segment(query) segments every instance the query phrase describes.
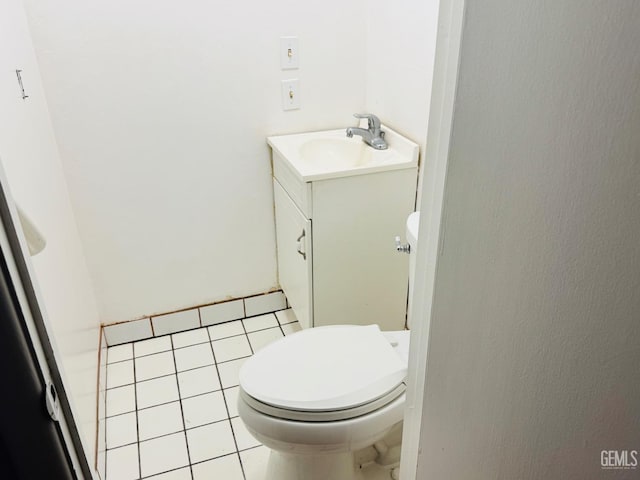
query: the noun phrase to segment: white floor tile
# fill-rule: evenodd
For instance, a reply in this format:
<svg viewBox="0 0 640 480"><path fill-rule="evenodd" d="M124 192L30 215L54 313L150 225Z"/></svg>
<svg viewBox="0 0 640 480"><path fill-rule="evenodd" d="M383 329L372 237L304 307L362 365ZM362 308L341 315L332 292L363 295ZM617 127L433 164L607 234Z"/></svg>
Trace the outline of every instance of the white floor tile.
<svg viewBox="0 0 640 480"><path fill-rule="evenodd" d="M172 335L172 339L174 348L180 348L192 345L209 342L210 341L208 333L206 328L197 329L175 334Z"/></svg>
<svg viewBox="0 0 640 480"><path fill-rule="evenodd" d="M285 335L289 335L296 332L300 331L302 329L298 321L291 323L283 325L281 327Z"/></svg>
<svg viewBox="0 0 640 480"><path fill-rule="evenodd" d="M244 423L240 417L234 417L231 421L235 438L237 444L238 450L243 450L261 445L259 441L254 438L245 427Z"/></svg>
<svg viewBox="0 0 640 480"><path fill-rule="evenodd" d="M175 373L175 367L172 351L135 358L135 369L136 381L141 381L166 375L173 373Z"/></svg>
<svg viewBox="0 0 640 480"><path fill-rule="evenodd" d="M220 339L238 335L241 335L245 333L241 320L225 323L209 327L209 332L211 340L218 340Z"/></svg>
<svg viewBox="0 0 640 480"><path fill-rule="evenodd" d="M112 388L132 383L134 382L133 361L130 360L107 365L107 388Z"/></svg>
<svg viewBox="0 0 640 480"><path fill-rule="evenodd" d="M252 352L246 337L243 335L214 341L212 343L217 363L228 361L243 357L250 356Z"/></svg>
<svg viewBox="0 0 640 480"><path fill-rule="evenodd" d="M265 330L262 330L250 333L248 335L249 340L254 353L258 351L274 341L279 339L283 337L282 331L280 327L276 327Z"/></svg>
<svg viewBox="0 0 640 480"><path fill-rule="evenodd" d="M187 430L187 436L189 447L189 451L192 463L198 462L214 458L231 453L236 452L233 436L229 422L225 420L217 423Z"/></svg>
<svg viewBox="0 0 640 480"><path fill-rule="evenodd" d="M293 311L293 309L289 308L289 309L277 311L275 314L281 326L282 325L290 323L298 321Z"/></svg>
<svg viewBox="0 0 640 480"><path fill-rule="evenodd" d="M178 381L181 399L204 393L215 391L221 388L216 367L214 364L209 366L203 367L178 373Z"/></svg>
<svg viewBox="0 0 640 480"><path fill-rule="evenodd" d="M237 404L237 400L239 389L239 387L234 387L223 390L225 398L230 417L232 418L238 416Z"/></svg>
<svg viewBox="0 0 640 480"><path fill-rule="evenodd" d="M278 326L278 322L276 316L272 313L271 313L249 318L242 320L242 321L247 332L251 332L264 329Z"/></svg>
<svg viewBox="0 0 640 480"><path fill-rule="evenodd" d="M138 412L138 421L139 435L141 441L184 430L180 401L162 405L140 410Z"/></svg>
<svg viewBox="0 0 640 480"><path fill-rule="evenodd" d="M228 417L223 395L221 391L200 395L183 400L182 405L184 416L185 427L189 429L229 418Z"/></svg>
<svg viewBox="0 0 640 480"><path fill-rule="evenodd" d="M238 300L230 301L199 308L202 324L203 325L212 325L233 320L244 318L244 308L243 299Z"/></svg>
<svg viewBox="0 0 640 480"><path fill-rule="evenodd" d="M124 413L135 411L136 407L134 385L128 385L107 390L106 395L106 414L108 417Z"/></svg>
<svg viewBox="0 0 640 480"><path fill-rule="evenodd" d="M118 448L107 451L106 460L107 480L132 480L139 479L138 448L136 444Z"/></svg>
<svg viewBox="0 0 640 480"><path fill-rule="evenodd" d="M119 346L108 347L107 352L107 363L113 363L125 360L129 360L133 358L133 353L132 344L128 343L129 344L117 345Z"/></svg>
<svg viewBox="0 0 640 480"><path fill-rule="evenodd" d="M140 453L141 471L143 477L165 472L189 465L189 461L186 444L185 433L178 433L145 441L140 443Z"/></svg>
<svg viewBox="0 0 640 480"><path fill-rule="evenodd" d="M264 480L264 474L266 470L270 452L269 448L261 446L240 452L240 456L245 474L246 480Z"/></svg>
<svg viewBox="0 0 640 480"><path fill-rule="evenodd" d="M153 406L178 400L179 398L176 375L169 375L136 383L137 403L139 409L146 408Z"/></svg>
<svg viewBox="0 0 640 480"><path fill-rule="evenodd" d="M192 480L191 471L189 467L185 467L165 473L148 477L144 480Z"/></svg>
<svg viewBox="0 0 640 480"><path fill-rule="evenodd" d="M196 345L174 350L176 364L178 371L182 371L214 364L214 359L210 343L206 343L204 344Z"/></svg>
<svg viewBox="0 0 640 480"><path fill-rule="evenodd" d="M231 361L220 364L218 364L218 369L220 376L222 387L225 388L236 386L239 384L238 379L240 369L246 360L246 358L242 358L240 359Z"/></svg>
<svg viewBox="0 0 640 480"><path fill-rule="evenodd" d="M107 418L106 421L106 445L107 449L118 447L137 442L136 412L129 413Z"/></svg>
<svg viewBox="0 0 640 480"><path fill-rule="evenodd" d="M171 340L170 336L163 336L165 337L154 338L134 343L134 353L136 357L158 353L171 350L172 348Z"/></svg>
<svg viewBox="0 0 640 480"><path fill-rule="evenodd" d="M244 480L244 477L238 456L236 453L229 455L193 465L193 480L210 480L214 479L235 480Z"/></svg>

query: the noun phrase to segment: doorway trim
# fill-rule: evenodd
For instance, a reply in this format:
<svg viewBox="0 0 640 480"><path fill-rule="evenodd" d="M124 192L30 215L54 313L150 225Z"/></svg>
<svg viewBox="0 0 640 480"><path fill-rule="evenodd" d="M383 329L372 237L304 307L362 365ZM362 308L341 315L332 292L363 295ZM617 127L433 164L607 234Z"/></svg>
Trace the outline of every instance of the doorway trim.
<svg viewBox="0 0 640 480"><path fill-rule="evenodd" d="M37 366L46 385L53 385L56 390L60 412L58 423L63 442L77 478L93 479L94 475L89 463L86 453L65 387L62 371L59 367L58 355L49 335L44 310L39 306L43 304L36 284L31 280L36 277L28 255L28 247L22 231L18 229L19 219L16 207L8 187L8 183L0 158L0 249L5 259L8 275L7 279L14 290L17 302L21 312L25 330L28 335ZM43 444L37 448L47 448ZM42 409L46 408L43 401Z"/></svg>
<svg viewBox="0 0 640 480"><path fill-rule="evenodd" d="M423 460L420 441L423 429L428 428L423 417L428 371L428 358L433 298L438 256L445 237L443 222L445 215L444 194L448 165L449 152L458 76L462 30L464 22L465 0L440 0L432 94L424 162L423 190L420 205L419 239L416 251L416 271L412 302L411 338L400 472L400 480L416 480L420 465Z"/></svg>

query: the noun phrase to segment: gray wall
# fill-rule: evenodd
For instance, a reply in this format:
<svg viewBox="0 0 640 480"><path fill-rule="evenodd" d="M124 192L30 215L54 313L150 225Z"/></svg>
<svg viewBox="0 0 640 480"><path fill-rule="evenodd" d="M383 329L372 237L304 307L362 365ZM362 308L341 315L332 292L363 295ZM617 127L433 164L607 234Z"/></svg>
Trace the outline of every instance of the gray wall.
<svg viewBox="0 0 640 480"><path fill-rule="evenodd" d="M640 52L640 3L631 1L584 1L542 2L493 0L467 2L443 216L443 246L438 265L430 336L423 423L417 479L555 479L636 478L640 471L601 471L599 451L613 449L640 450Z"/></svg>

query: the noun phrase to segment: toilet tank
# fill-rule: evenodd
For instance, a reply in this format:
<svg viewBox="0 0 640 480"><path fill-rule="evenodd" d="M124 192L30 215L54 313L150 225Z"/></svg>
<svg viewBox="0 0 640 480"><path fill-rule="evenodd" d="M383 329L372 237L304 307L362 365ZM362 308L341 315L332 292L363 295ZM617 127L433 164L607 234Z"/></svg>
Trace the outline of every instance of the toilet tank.
<svg viewBox="0 0 640 480"><path fill-rule="evenodd" d="M420 212L415 212L410 214L406 222L406 237L410 247L409 272L409 293L408 302L407 325L411 329L412 313L413 293L416 265L416 254L419 224Z"/></svg>

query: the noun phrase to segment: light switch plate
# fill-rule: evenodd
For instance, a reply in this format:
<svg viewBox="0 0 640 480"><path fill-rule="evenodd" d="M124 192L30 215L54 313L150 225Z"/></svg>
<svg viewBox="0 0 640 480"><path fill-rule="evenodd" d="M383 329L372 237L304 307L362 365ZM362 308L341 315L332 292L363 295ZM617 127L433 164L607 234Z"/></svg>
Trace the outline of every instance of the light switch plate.
<svg viewBox="0 0 640 480"><path fill-rule="evenodd" d="M300 108L300 102L299 79L290 79L288 80L283 80L281 84L282 86L282 94L283 110L292 110Z"/></svg>
<svg viewBox="0 0 640 480"><path fill-rule="evenodd" d="M299 42L298 37L290 36L280 38L280 47L281 69L286 70L295 69L299 68Z"/></svg>

